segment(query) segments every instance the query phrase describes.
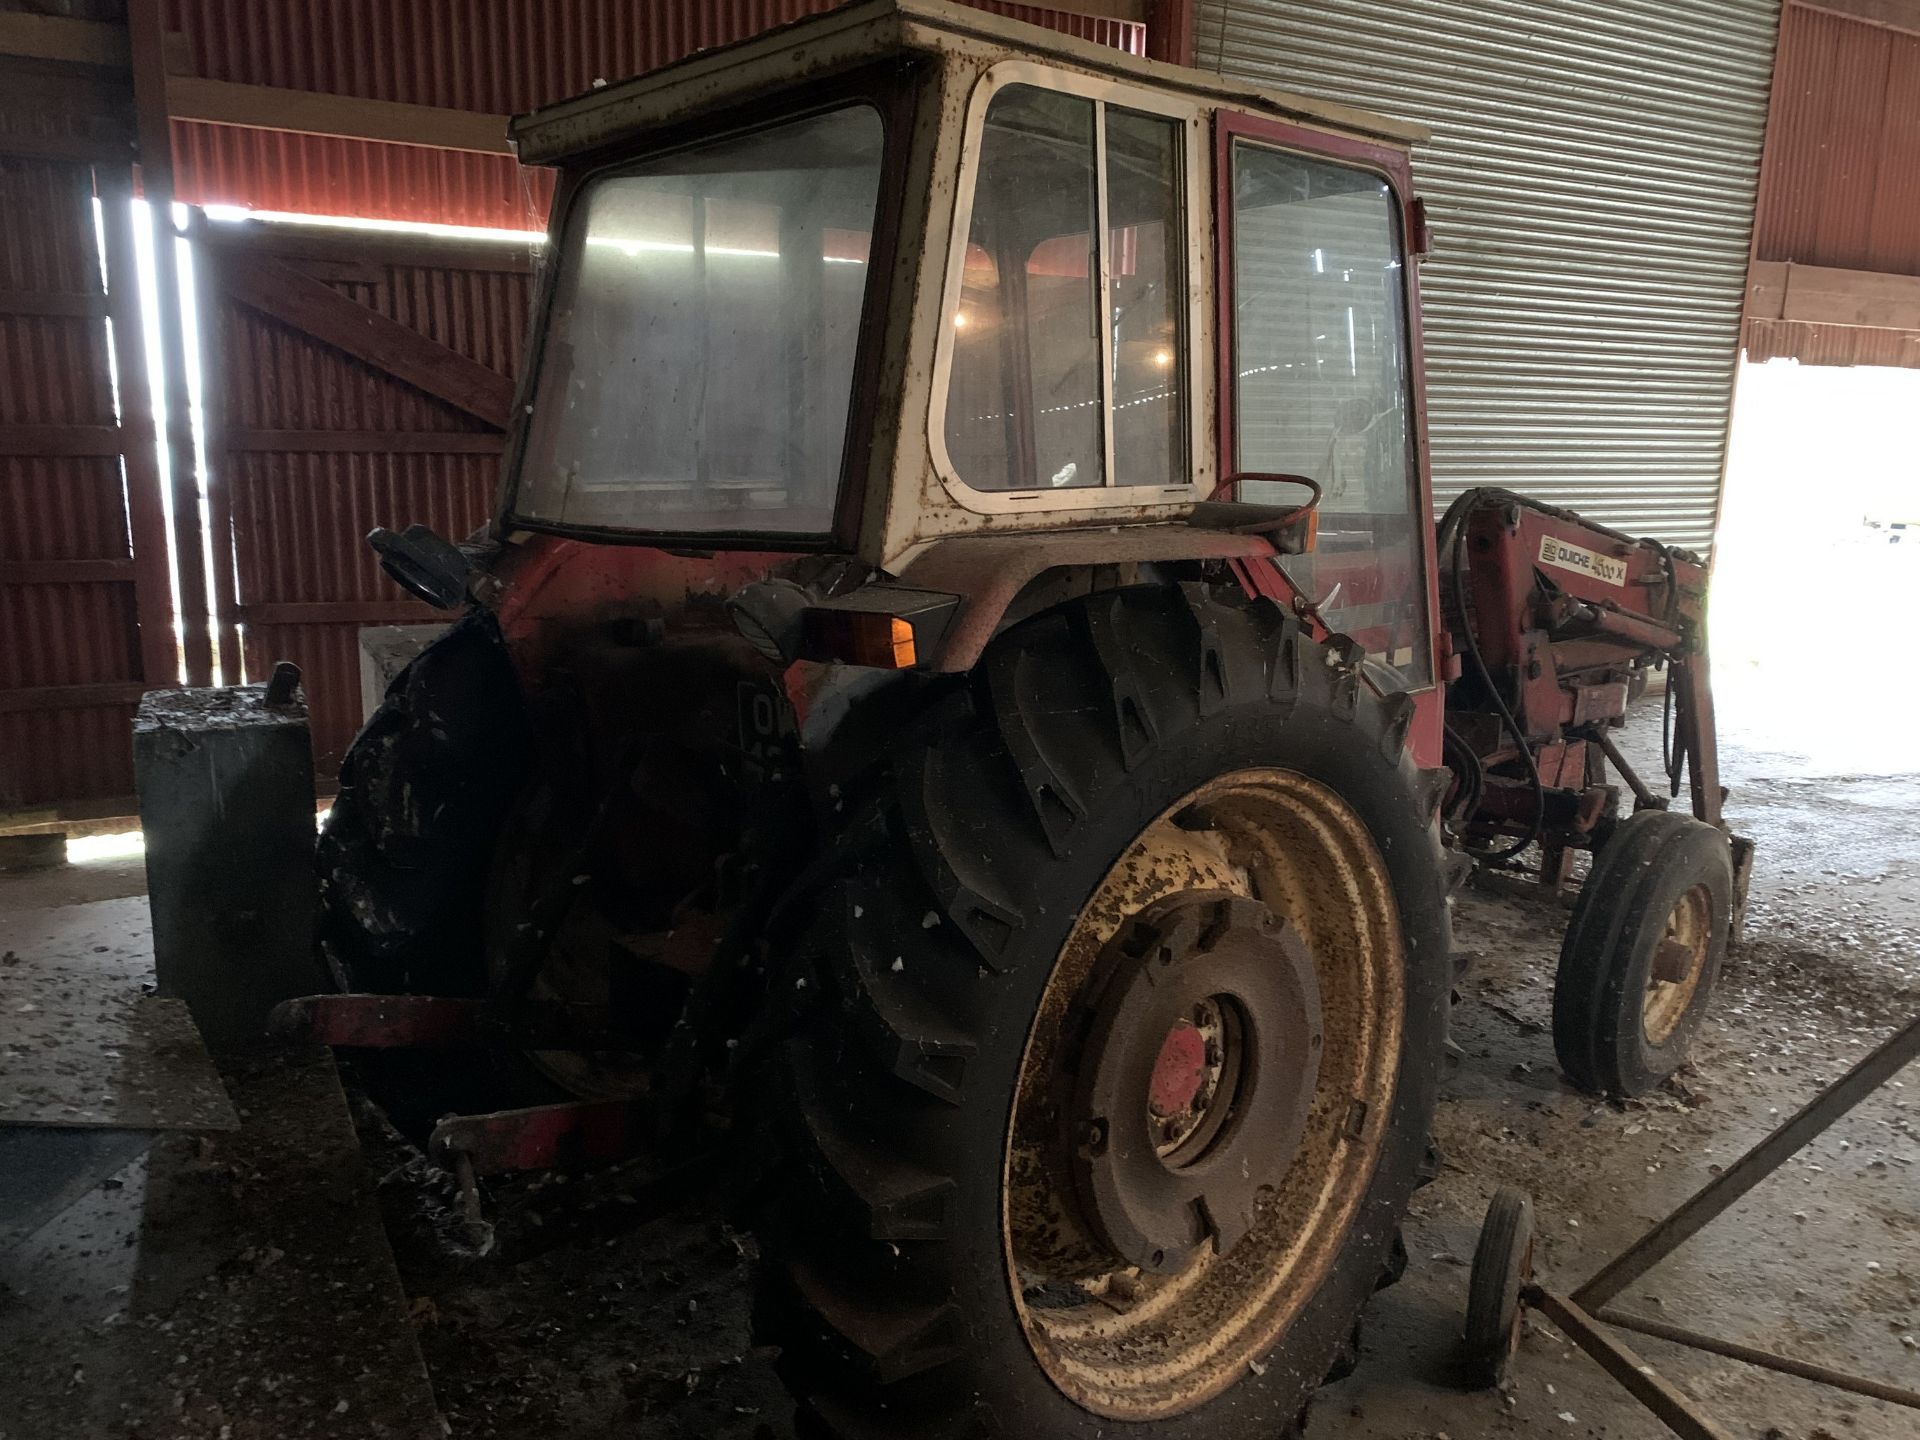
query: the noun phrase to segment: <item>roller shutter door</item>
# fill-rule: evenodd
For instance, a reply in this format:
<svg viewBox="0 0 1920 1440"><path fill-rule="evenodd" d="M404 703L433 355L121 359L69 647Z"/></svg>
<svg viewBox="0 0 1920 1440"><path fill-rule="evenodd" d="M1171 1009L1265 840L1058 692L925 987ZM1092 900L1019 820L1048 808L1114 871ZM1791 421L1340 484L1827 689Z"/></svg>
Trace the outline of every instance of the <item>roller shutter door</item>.
<svg viewBox="0 0 1920 1440"><path fill-rule="evenodd" d="M1574 0L1551 7L1506 0L1201 0L1197 24L1197 63L1242 78L1362 105L1430 126L1434 139L1415 151L1415 172L1437 235L1436 252L1422 266L1432 459L1438 504L1473 485L1504 485L1673 543L1704 549L1711 537L1725 449L1777 19L1778 0Z"/></svg>

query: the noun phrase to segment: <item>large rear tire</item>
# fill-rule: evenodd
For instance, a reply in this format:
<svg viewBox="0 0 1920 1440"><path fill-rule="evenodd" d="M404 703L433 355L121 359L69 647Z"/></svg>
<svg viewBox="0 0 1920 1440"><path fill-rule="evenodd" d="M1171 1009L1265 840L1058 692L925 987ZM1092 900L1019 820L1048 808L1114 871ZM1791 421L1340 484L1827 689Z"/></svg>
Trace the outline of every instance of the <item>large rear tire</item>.
<svg viewBox="0 0 1920 1440"><path fill-rule="evenodd" d="M480 921L496 836L525 774L529 749L528 720L510 658L493 615L475 610L453 625L400 672L341 764L339 787L315 853L320 897L318 944L322 958L339 989L382 993L481 994L486 980Z"/></svg>
<svg viewBox="0 0 1920 1440"><path fill-rule="evenodd" d="M530 746L528 716L503 638L491 613L475 610L455 623L399 673L343 760L339 789L315 851L319 885L318 950L335 986L342 991L478 996L487 989L482 922L496 841L526 771ZM422 1143L436 1121L451 1110L487 1110L527 1102L479 1052L363 1051L356 1060L361 1079L403 1132Z"/></svg>
<svg viewBox="0 0 1920 1440"><path fill-rule="evenodd" d="M1272 605L1225 604L1203 586L1108 591L1046 612L999 637L968 682L950 689L892 744L865 807L871 839L824 897L820 921L784 986L814 1000L778 1049L766 1093L788 1119L800 1162L768 1190L757 1323L808 1420L844 1437L1015 1432L1041 1440L1112 1433L1116 1419L1153 1440L1288 1431L1328 1372L1348 1357L1356 1316L1397 1259L1397 1227L1424 1163L1445 1034L1450 945L1431 784L1403 750L1408 701L1383 701Z"/></svg>

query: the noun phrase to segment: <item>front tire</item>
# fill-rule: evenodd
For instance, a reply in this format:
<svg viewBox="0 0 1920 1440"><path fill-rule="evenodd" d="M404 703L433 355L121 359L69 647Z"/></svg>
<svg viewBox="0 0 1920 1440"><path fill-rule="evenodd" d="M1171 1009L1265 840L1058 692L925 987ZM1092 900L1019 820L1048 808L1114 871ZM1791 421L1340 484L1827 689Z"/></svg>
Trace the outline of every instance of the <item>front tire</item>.
<svg viewBox="0 0 1920 1440"><path fill-rule="evenodd" d="M1724 958L1729 936L1733 882L1730 843L1724 831L1686 815L1648 808L1632 815L1599 851L1571 918L1556 974L1553 1007L1554 1046L1562 1068L1574 1084L1590 1094L1631 1097L1647 1093L1685 1064Z"/></svg>
<svg viewBox="0 0 1920 1440"><path fill-rule="evenodd" d="M777 1056L768 1092L786 1110L800 1158L759 1223L765 1259L757 1320L806 1416L844 1436L974 1433L1091 1438L1128 1419L1157 1440L1289 1427L1349 1345L1356 1316L1394 1258L1397 1227L1424 1161L1445 1032L1450 944L1430 785L1403 751L1407 701L1384 702L1271 605L1228 605L1192 585L1102 593L1031 619L997 639L970 680L933 703L885 757L863 855L828 892L793 988L817 997ZM1166 1099L1162 1065L1182 1025L1204 1076ZM1153 963L1193 988L1191 1017L1155 1008ZM1079 1114L1096 1093L1111 1134ZM1277 1148L1293 1162L1240 1174ZM1240 1135L1243 1117L1258 1115L1262 1144ZM1123 1123L1134 1127L1125 1167L1116 1158Z"/></svg>

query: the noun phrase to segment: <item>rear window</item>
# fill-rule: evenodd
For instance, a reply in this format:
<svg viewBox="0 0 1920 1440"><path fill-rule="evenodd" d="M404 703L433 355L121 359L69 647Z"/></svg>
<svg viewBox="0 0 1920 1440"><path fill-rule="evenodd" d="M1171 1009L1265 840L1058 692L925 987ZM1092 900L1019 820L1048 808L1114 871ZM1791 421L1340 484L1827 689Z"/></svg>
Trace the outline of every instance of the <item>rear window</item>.
<svg viewBox="0 0 1920 1440"><path fill-rule="evenodd" d="M512 511L517 520L573 527L651 532L828 533L842 474L882 164L883 125L872 106L856 105L650 160L593 178L574 202L565 234Z"/></svg>

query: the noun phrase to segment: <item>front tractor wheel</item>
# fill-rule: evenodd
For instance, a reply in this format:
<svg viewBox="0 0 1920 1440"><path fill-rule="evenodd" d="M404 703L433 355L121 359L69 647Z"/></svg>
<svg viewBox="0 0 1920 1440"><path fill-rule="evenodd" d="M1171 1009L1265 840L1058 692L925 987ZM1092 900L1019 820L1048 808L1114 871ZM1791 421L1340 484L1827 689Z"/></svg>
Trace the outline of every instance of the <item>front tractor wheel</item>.
<svg viewBox="0 0 1920 1440"><path fill-rule="evenodd" d="M1553 1003L1553 1028L1557 1057L1572 1083L1591 1094L1633 1098L1651 1091L1686 1063L1728 946L1734 885L1730 842L1724 831L1683 814L1648 808L1633 815L1598 853L1571 918L1557 969Z"/></svg>
<svg viewBox="0 0 1920 1440"><path fill-rule="evenodd" d="M1441 868L1423 780L1403 752L1400 716L1271 607L1233 608L1188 588L1109 592L1030 620L997 640L968 689L950 692L897 743L872 811L873 841L830 896L794 989L819 996L783 1048L768 1093L786 1103L803 1160L763 1217L762 1338L782 1346L781 1370L816 1426L847 1436L971 1433L1093 1437L1126 1420L1153 1438L1287 1432L1328 1372L1349 1358L1356 1316L1394 1262L1398 1223L1424 1157L1445 1028L1448 940Z"/></svg>

